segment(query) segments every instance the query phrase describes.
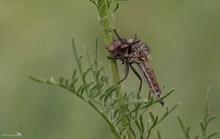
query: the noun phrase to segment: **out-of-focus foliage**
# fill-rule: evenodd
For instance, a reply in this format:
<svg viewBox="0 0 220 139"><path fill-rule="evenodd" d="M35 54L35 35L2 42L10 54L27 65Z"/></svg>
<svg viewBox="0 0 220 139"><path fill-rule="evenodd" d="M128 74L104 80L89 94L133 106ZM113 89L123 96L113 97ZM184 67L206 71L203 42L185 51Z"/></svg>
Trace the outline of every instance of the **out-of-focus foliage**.
<svg viewBox="0 0 220 139"><path fill-rule="evenodd" d="M93 50L96 35L101 36L100 28L97 19L96 11L93 5L88 1L65 0L63 1L50 1L44 0L36 1L32 0L26 1L15 1L1 0L0 5L0 73L1 77L0 82L0 138L4 138L1 134L16 134L16 132L21 132L24 138L51 138L55 139L61 138L70 139L113 138L107 126L104 122L100 122L101 117L96 114L91 108L69 93L63 93L62 89L39 85L29 80L28 75L45 77L53 75L60 75L67 76L71 74L73 67L77 64L69 59L73 59L71 44L71 38L74 37L77 46L80 47L86 46L89 51ZM220 80L220 65L219 61L220 57L219 53L220 49L220 8L219 10L220 2L217 0L194 0L176 1L172 0L164 1L148 1L144 0L134 1L130 0L120 4L120 7L116 13L115 18L117 20L116 27L120 29L120 35L127 38L133 37L136 32L138 37L147 43L151 49L152 57L152 64L161 86L165 81L168 88L177 87L176 92L166 101L166 105L170 106L177 102L181 102L181 106L175 112L179 114L183 118L187 125L191 125L192 129L197 126L203 113L203 103L207 86L211 86L210 97L210 113L216 115L217 118L210 128L210 130L220 129L220 113L219 108L220 88L219 84ZM163 121L159 127L162 138L180 138L182 133L174 114ZM138 80L131 74L127 81L123 82L122 89L127 90L138 89ZM100 45L98 49L100 50L99 59L103 62L103 66L108 67L105 48ZM157 113L161 113L161 108L159 105L152 109ZM146 87L141 90L143 95L148 94L148 88ZM196 134L201 131L198 127L198 130L191 130L191 132ZM220 138L219 133L214 137ZM157 132L153 133L157 138Z"/></svg>

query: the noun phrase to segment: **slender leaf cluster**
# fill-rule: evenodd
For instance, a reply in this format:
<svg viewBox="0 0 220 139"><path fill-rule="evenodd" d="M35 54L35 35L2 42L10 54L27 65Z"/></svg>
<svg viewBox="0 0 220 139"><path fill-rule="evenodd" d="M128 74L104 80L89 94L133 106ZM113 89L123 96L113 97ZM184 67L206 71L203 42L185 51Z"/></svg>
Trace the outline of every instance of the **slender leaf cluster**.
<svg viewBox="0 0 220 139"><path fill-rule="evenodd" d="M217 135L217 132L209 133L208 133L207 129L208 131L208 127L211 121L212 121L217 118L215 116L211 116L209 112L209 97L207 94L207 98L206 103L204 107L204 111L203 122L200 122L200 124L202 132L202 138L205 139L210 139L216 135Z"/></svg>
<svg viewBox="0 0 220 139"><path fill-rule="evenodd" d="M56 81L53 77L47 80L37 79L39 78L29 77L32 79L39 82L58 86L63 88L69 91L77 96L94 108L107 122L116 138L119 139L125 138L129 129L132 137L136 139L145 139L149 138L152 130L162 121L179 105L177 104L171 108L167 108L162 116L155 115L151 112L149 110L150 107L159 101L154 99L151 95L153 93L150 93L147 99L137 95L138 93L134 91L132 92L120 92L120 94L116 96L116 91L119 86L113 85L109 85L108 78L105 73L104 67L100 67L98 63L97 56L97 51L98 41L97 39L96 44L95 60L91 60L91 58L87 50L85 51L86 53L89 65L90 65L88 69L83 68L82 61L82 57L78 55L76 48L73 40L73 49L75 60L77 64L77 68L74 69L72 75L70 79L63 78L63 77ZM164 99L174 91L173 89L160 99ZM125 126L123 121L125 118L128 123ZM146 117L145 113L149 113L149 117Z"/></svg>
<svg viewBox="0 0 220 139"><path fill-rule="evenodd" d="M214 116L210 116L209 111L209 97L207 94L207 99L205 104L204 109L203 121L201 122L200 123L201 130L201 134L196 135L193 139L212 139L216 134L217 136L217 132L209 133L208 132L208 127L212 120L213 121L216 117ZM177 116L177 119L179 123L184 134L185 139L191 139L190 135L190 131L191 127L190 126L186 127L184 126L183 122L179 116Z"/></svg>

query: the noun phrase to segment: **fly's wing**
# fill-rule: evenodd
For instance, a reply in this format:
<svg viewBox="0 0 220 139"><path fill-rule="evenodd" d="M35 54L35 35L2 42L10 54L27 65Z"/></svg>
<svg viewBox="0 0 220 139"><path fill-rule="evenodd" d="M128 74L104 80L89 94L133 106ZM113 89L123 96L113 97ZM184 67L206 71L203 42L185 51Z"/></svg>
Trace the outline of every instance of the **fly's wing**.
<svg viewBox="0 0 220 139"><path fill-rule="evenodd" d="M161 92L160 88L155 75L153 70L149 62L147 57L145 57L141 59L137 64L139 68L143 75L145 81L148 85L151 91L155 94L157 98L160 98ZM164 101L162 100L160 100L161 105L165 104L164 103Z"/></svg>

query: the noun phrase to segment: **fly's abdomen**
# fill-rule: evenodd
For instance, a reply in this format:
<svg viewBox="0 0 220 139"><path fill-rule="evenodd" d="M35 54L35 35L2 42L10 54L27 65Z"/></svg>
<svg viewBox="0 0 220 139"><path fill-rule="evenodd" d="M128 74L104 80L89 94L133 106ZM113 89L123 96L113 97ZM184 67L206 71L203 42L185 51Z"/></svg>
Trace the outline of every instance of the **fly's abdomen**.
<svg viewBox="0 0 220 139"><path fill-rule="evenodd" d="M160 97L160 95L161 91L155 75L153 70L150 64L146 61L140 61L140 63L138 63L138 68L139 66L140 70L143 74L144 79L147 83L148 84L151 91L158 97Z"/></svg>

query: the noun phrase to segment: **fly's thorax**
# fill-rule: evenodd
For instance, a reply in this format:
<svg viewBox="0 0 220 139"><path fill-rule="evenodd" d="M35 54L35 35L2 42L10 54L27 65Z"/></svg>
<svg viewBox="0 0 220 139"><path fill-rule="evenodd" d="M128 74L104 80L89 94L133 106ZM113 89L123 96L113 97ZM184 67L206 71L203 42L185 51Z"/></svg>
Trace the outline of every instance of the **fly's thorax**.
<svg viewBox="0 0 220 139"><path fill-rule="evenodd" d="M149 49L146 44L140 41L136 43L130 47L129 56L130 58L135 59L132 61L148 61L149 57L150 57L149 54Z"/></svg>

